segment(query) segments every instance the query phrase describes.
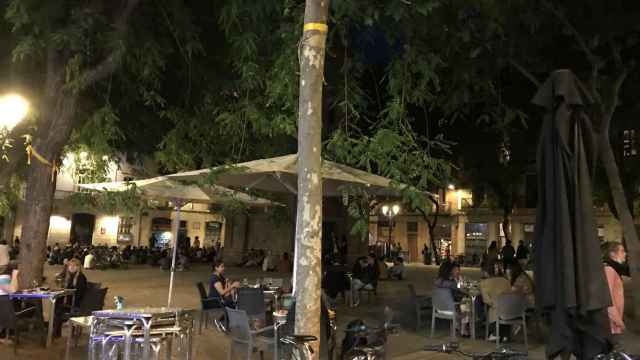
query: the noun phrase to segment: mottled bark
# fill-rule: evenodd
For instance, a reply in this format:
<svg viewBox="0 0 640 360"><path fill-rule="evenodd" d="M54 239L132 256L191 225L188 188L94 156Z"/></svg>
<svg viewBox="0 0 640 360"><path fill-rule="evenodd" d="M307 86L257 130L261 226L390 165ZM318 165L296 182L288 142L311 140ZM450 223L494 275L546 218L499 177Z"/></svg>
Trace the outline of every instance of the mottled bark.
<svg viewBox="0 0 640 360"><path fill-rule="evenodd" d="M49 220L52 212L56 182L55 176L56 174L51 166L33 158L29 167L26 180L25 209L27 215L22 223L20 258L20 273L19 282L21 287L29 287L33 281L41 282L45 257L46 240L49 228ZM72 128L73 116L76 106L76 97L72 95L67 95L58 89L59 95L51 94L51 98L55 99L52 104L53 105L42 119L43 131L38 131L36 139L33 144L38 153L51 164L57 163L63 148L68 138Z"/></svg>
<svg viewBox="0 0 640 360"><path fill-rule="evenodd" d="M51 213L53 208L55 185L54 165L58 164L63 149L69 138L74 122L78 99L86 88L108 77L120 66L125 49L119 47L106 56L103 61L88 69L79 75L76 86L69 86L65 77L67 65L73 54L67 49L61 50L52 42L46 50L46 79L44 84L42 104L38 112L43 115L37 119L37 130L33 137L33 147L49 165L34 158L28 167L26 176L25 217L22 227L19 266L20 271L19 282L21 287L29 287L34 280L40 282L43 274L45 251ZM113 26L118 36L125 36L129 19L141 0L127 0L120 11L115 15Z"/></svg>
<svg viewBox="0 0 640 360"><path fill-rule="evenodd" d="M326 28L329 0L307 0L304 20L305 26L300 44L300 84L298 130L298 191L296 225L295 252L296 270L295 274L296 288L296 312L295 333L313 335L320 338L321 290L321 246L322 224L322 190L321 157L322 99L326 36ZM319 343L314 343L314 360L319 358Z"/></svg>

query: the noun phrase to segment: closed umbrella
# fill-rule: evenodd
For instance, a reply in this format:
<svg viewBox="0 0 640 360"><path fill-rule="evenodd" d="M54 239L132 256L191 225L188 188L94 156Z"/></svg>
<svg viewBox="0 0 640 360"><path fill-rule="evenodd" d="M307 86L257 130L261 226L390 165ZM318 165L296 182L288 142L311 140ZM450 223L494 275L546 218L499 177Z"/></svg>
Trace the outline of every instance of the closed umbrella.
<svg viewBox="0 0 640 360"><path fill-rule="evenodd" d="M603 351L609 329L605 311L610 304L610 296L603 269L593 207L591 180L596 152L592 126L586 111L591 101L572 72L568 70L559 70L552 73L534 97L532 102L545 108L545 114L538 147L537 167L538 177L538 198L534 245L535 251L536 302L538 309L550 319L550 332L546 344L547 357L552 358L573 354L579 359L589 359Z"/></svg>
<svg viewBox="0 0 640 360"><path fill-rule="evenodd" d="M188 203L217 203L227 201L234 199L252 206L261 206L280 205L271 201L226 188L216 185L203 186L184 184L177 180L168 178L163 176L153 178L128 182L115 182L86 184L78 185L82 188L99 191L125 191L134 186L139 190L145 198L158 200L158 199L171 201L175 207L176 213L175 225L173 239L174 239L170 280L168 299L168 307L171 307L174 283L177 250L181 208Z"/></svg>

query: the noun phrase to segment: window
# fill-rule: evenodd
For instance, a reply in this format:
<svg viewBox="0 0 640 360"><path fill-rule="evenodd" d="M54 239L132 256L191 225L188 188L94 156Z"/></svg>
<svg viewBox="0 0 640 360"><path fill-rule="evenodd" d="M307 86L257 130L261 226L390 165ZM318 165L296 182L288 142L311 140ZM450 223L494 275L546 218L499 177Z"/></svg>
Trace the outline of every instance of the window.
<svg viewBox="0 0 640 360"><path fill-rule="evenodd" d="M623 156L628 157L637 155L636 137L635 136L636 134L634 129L623 130Z"/></svg>
<svg viewBox="0 0 640 360"><path fill-rule="evenodd" d="M418 224L417 222L409 221L411 222L407 222L407 232L412 233L417 233L418 231Z"/></svg>
<svg viewBox="0 0 640 360"><path fill-rule="evenodd" d="M133 217L121 217L118 226L117 237L117 241L122 242L130 242L132 239Z"/></svg>

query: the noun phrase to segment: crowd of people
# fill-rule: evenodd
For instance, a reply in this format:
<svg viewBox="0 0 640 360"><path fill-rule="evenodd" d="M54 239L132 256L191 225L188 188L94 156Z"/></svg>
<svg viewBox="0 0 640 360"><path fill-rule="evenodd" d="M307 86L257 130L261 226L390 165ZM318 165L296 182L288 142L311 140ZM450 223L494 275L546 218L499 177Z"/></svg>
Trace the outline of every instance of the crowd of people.
<svg viewBox="0 0 640 360"><path fill-rule="evenodd" d="M283 273L292 272L293 270L293 264L288 253L285 251L279 259L275 258L271 250L257 249L252 248L244 252L241 257L239 262L237 262L235 266L247 268L258 268L265 272L271 271Z"/></svg>
<svg viewBox="0 0 640 360"><path fill-rule="evenodd" d="M173 254L171 248L164 248L128 245L123 247L101 245L84 247L77 244L69 244L62 246L58 243L47 247L47 262L51 265L60 265L73 258L78 259L85 269L96 269L100 270L121 268L125 268L129 265L140 265L159 266L167 271L170 267ZM187 269L193 263L211 263L217 259L221 258L224 248L220 245L206 247L194 246L200 244L194 244L192 248L181 247L177 250L176 265L179 270Z"/></svg>

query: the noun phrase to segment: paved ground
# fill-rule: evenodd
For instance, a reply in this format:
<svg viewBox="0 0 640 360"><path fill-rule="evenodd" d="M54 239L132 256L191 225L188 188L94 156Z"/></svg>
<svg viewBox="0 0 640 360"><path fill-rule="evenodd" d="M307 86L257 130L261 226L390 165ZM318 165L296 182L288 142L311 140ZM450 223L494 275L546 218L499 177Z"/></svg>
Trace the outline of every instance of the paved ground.
<svg viewBox="0 0 640 360"><path fill-rule="evenodd" d="M371 322L379 319L385 304L395 310L397 320L403 328L397 335L390 336L388 343L388 358L402 360L435 359L447 359L456 357L449 355L428 353L420 350L427 344L437 344L447 341L448 331L447 324L441 323L434 339L429 339L427 325L416 331L414 316L409 305L407 284L412 282L418 292L427 293L436 275L435 267L415 265L408 267L407 279L402 281L381 281L378 296L372 303L367 303L366 296L359 308L351 309L342 304L338 306L339 329L343 329L349 321L358 318ZM135 267L127 270L85 271L90 281L100 282L109 289L106 302L106 308L113 307L113 296L119 295L124 297L127 306L161 306L166 304L169 274L158 269L145 267ZM198 266L190 271L177 273L175 298L174 303L180 307L197 309L199 305L198 295L194 284L198 281L207 281L210 271L204 266ZM36 343L36 339L27 337L20 346L17 355L13 355L11 348L6 345L0 345L0 359L41 360L50 359L61 360L64 355L64 338L56 340L52 349L45 350ZM227 359L228 342L223 335L212 330L206 330L200 335L196 335L194 345L195 359ZM227 277L238 279L264 277L263 273L234 268L227 268ZM461 346L470 351L491 351L495 345L484 341L473 341L465 339ZM529 349L530 359L543 359L543 346L531 335ZM640 338L634 334L626 338L627 347L640 354ZM80 346L72 355L72 359L86 359L85 347ZM465 269L462 274L471 277L478 277L477 270ZM517 338L515 343L509 345L515 349L523 349L522 341ZM49 276L60 268L46 268ZM338 341L342 339L343 334L339 332Z"/></svg>

